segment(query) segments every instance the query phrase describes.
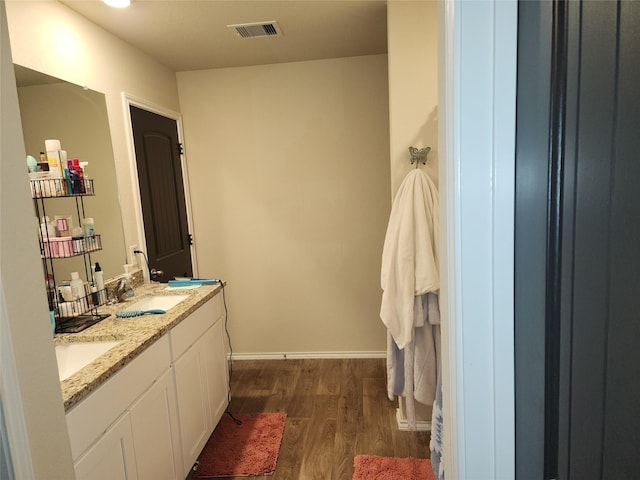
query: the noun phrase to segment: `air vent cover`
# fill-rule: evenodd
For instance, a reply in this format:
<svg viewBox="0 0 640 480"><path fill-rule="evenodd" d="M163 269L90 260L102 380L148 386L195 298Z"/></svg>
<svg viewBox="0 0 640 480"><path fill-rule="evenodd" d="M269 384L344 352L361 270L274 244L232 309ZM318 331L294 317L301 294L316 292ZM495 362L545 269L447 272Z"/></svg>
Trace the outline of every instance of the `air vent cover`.
<svg viewBox="0 0 640 480"><path fill-rule="evenodd" d="M234 29L236 34L241 37L246 38L264 37L283 36L277 22L272 21L270 22L263 22L227 25L227 27Z"/></svg>

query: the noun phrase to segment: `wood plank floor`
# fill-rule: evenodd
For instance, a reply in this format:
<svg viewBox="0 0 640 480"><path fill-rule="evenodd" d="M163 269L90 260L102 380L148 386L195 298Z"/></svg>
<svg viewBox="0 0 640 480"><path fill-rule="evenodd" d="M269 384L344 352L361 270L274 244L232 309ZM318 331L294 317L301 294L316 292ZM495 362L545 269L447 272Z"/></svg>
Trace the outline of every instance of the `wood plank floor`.
<svg viewBox="0 0 640 480"><path fill-rule="evenodd" d="M290 480L352 480L354 455L365 454L386 456L428 458L429 432L398 432L395 416L397 402L389 401L386 394L386 372L384 359L339 359L317 360L305 360L233 361L232 400L229 410L234 413L283 412L288 416L276 471L272 476L250 477L255 479ZM231 477L239 479L248 477Z"/></svg>

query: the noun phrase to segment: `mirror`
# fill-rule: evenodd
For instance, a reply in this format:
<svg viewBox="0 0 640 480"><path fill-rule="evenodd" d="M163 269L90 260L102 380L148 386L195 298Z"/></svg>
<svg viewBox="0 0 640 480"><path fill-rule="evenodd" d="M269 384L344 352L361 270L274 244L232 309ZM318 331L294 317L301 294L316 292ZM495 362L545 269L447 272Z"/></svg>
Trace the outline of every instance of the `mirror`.
<svg viewBox="0 0 640 480"><path fill-rule="evenodd" d="M95 196L84 197L85 217L94 218L95 233L101 235L103 250L91 253L92 263L99 262L106 280L121 273L126 262L126 252L117 187L111 139L105 100L103 93L96 92L18 65L14 64L26 153L39 161L40 152L45 151L45 139L59 139L63 150L68 151L68 159L78 158L82 162L86 162L85 175L94 181ZM74 198L55 198L44 200L46 213L52 220L56 215L72 217L73 226L80 226ZM78 271L84 278L85 266L83 256L53 260L56 284L71 279L71 271ZM24 164L27 169L26 159L20 159Z"/></svg>

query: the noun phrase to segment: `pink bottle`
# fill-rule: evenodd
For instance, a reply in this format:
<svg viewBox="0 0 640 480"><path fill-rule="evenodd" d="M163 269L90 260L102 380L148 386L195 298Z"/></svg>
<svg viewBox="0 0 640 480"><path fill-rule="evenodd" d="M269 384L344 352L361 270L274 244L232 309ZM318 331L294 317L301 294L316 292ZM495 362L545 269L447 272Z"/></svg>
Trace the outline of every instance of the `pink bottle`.
<svg viewBox="0 0 640 480"><path fill-rule="evenodd" d="M79 187L80 188L79 193L86 193L86 190L84 180L84 172L82 168L79 163L79 159L74 157L73 162L73 170L77 173L78 177L78 181Z"/></svg>

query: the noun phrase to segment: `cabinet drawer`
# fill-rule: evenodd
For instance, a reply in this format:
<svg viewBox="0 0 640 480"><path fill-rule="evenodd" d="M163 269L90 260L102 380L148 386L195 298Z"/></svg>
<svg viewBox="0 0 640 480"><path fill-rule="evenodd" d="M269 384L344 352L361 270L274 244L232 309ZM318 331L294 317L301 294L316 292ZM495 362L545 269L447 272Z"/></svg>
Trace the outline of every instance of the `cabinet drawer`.
<svg viewBox="0 0 640 480"><path fill-rule="evenodd" d="M175 361L213 325L222 317L223 311L221 296L217 295L210 300L190 315L184 320L170 331L171 347L172 359Z"/></svg>
<svg viewBox="0 0 640 480"><path fill-rule="evenodd" d="M72 455L74 460L96 440L129 406L137 398L170 366L170 348L168 336L166 334L103 384L79 404L67 413L66 418L71 445Z"/></svg>

